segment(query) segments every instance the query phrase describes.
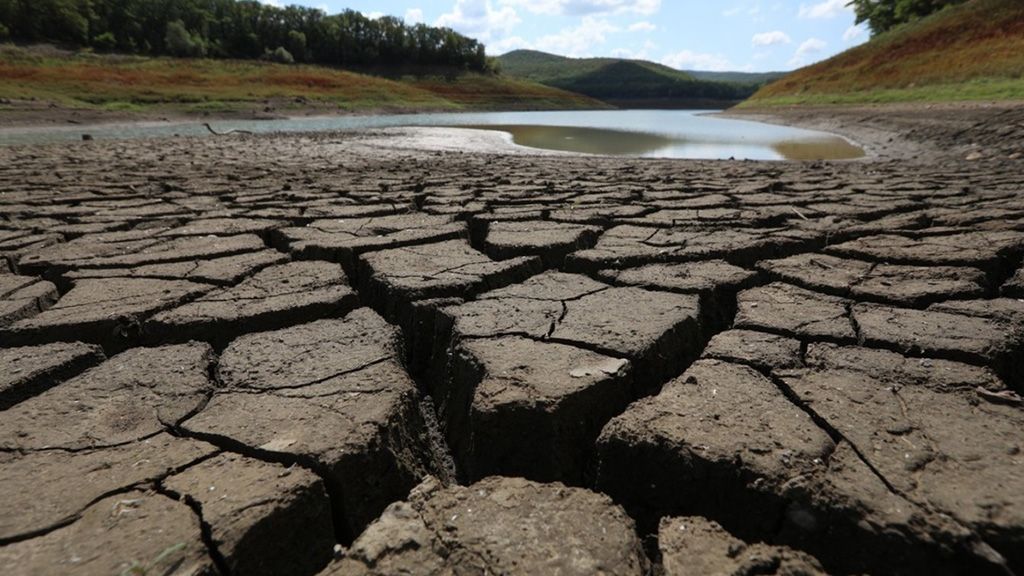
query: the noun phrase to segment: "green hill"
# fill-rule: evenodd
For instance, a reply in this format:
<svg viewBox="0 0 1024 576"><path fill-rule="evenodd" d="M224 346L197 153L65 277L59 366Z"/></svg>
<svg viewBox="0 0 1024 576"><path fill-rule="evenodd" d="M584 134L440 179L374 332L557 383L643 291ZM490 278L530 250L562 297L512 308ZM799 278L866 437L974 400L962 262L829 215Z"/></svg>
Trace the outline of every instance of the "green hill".
<svg viewBox="0 0 1024 576"><path fill-rule="evenodd" d="M796 71L762 89L743 105L761 106L808 104L849 104L883 102L995 100L1024 100L1024 3L1020 0L972 0L898 27L874 37L868 42L824 61Z"/></svg>
<svg viewBox="0 0 1024 576"><path fill-rule="evenodd" d="M569 58L532 50L517 50L499 57L498 61L503 75L538 82L545 85L581 94L614 104L634 106L648 105L669 107L703 105L721 105L742 100L753 94L761 84L756 82L729 82L696 78L692 75L654 62L611 58Z"/></svg>

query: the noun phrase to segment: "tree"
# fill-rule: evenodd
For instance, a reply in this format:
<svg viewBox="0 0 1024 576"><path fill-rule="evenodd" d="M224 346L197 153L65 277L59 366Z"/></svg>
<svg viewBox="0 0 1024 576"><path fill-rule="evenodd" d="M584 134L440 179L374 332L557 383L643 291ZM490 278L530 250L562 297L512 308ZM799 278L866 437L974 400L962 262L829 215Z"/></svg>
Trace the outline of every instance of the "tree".
<svg viewBox="0 0 1024 576"><path fill-rule="evenodd" d="M307 57L307 39L305 34L296 30L292 30L288 32L287 51L291 53L295 60L302 62L306 61Z"/></svg>
<svg viewBox="0 0 1024 576"><path fill-rule="evenodd" d="M448 29L434 28L422 24L408 25L394 16L371 19L356 11L348 10L331 16L318 9L295 6L280 8L255 0L0 0L0 33L6 32L13 39L30 42L49 41L104 50L186 57L210 56L221 58L257 59L282 48L298 61L337 66L360 67L425 66L486 72L489 68L483 44Z"/></svg>
<svg viewBox="0 0 1024 576"><path fill-rule="evenodd" d="M164 40L166 48L170 54L183 57L193 57L202 56L205 51L202 43L196 42L192 35L186 28L184 24L180 19L167 23L165 39Z"/></svg>
<svg viewBox="0 0 1024 576"><path fill-rule="evenodd" d="M853 7L856 15L856 24L867 23L873 34L878 34L889 30L896 26L927 16L947 6L963 3L967 0L852 0L847 4Z"/></svg>

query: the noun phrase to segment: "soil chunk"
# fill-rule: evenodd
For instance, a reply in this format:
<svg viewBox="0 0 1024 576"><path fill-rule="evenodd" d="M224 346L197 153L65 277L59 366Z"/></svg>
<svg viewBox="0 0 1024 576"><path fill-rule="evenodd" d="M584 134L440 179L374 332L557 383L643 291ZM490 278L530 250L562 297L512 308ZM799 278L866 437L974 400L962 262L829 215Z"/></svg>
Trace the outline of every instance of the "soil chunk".
<svg viewBox="0 0 1024 576"><path fill-rule="evenodd" d="M806 288L844 297L886 303L908 307L922 307L938 301L976 297L985 294L987 281L984 272L975 268L940 266L915 266L880 264L859 260L841 258L825 254L802 254L785 259L761 262L759 266L781 281L793 283Z"/></svg>
<svg viewBox="0 0 1024 576"><path fill-rule="evenodd" d="M336 264L314 261L289 263L265 269L234 287L212 291L191 302L156 315L146 322L144 329L147 338L160 342L196 339L225 343L242 334L279 328L292 324L298 324L321 317L342 315L357 306L357 296L349 286L341 267Z"/></svg>
<svg viewBox="0 0 1024 576"><path fill-rule="evenodd" d="M0 410L5 410L16 404L36 395L81 372L105 360L102 350L96 346L75 342L73 343L56 343L32 347L10 348L0 349L0 364L6 368L0 375Z"/></svg>
<svg viewBox="0 0 1024 576"><path fill-rule="evenodd" d="M114 447L83 451L41 450L20 454L13 452L0 452L0 488L6 496L0 503L0 544L23 539L49 531L72 522L97 500L130 487L154 482L214 454L216 449L208 444L160 433L155 436L136 442Z"/></svg>
<svg viewBox="0 0 1024 576"><path fill-rule="evenodd" d="M735 327L752 330L762 330L794 338L843 342L854 342L858 336L850 320L849 302L841 298L817 293L785 283L774 283L767 286L750 289L739 294Z"/></svg>
<svg viewBox="0 0 1024 576"><path fill-rule="evenodd" d="M179 496L194 504L210 529L211 543L232 574L252 575L315 574L331 560L335 541L331 522L330 505L322 481L315 474L296 466L286 467L233 454L221 454L191 467L165 480L161 485L168 493Z"/></svg>
<svg viewBox="0 0 1024 576"><path fill-rule="evenodd" d="M286 263L288 259L286 255L273 250L262 251L211 259L139 266L131 268L85 269L64 273L64 277L73 281L86 278L108 278L112 277L145 278L172 280L184 280L221 285L233 285L262 269L269 266Z"/></svg>
<svg viewBox="0 0 1024 576"><path fill-rule="evenodd" d="M466 476L477 479L496 474L525 477L541 481L562 480L581 483L594 441L602 425L634 399L629 360L609 357L576 347L512 336L466 341L460 349L459 371L453 379L474 392L467 417L449 419L450 435L466 437L453 444L461 449L457 457ZM461 423L466 429L455 429Z"/></svg>
<svg viewBox="0 0 1024 576"><path fill-rule="evenodd" d="M203 542L200 520L187 505L156 493L143 491L129 491L101 499L90 505L74 523L39 537L0 547L0 564L5 566L5 573L12 576L33 576L39 574L169 574L217 575L218 570Z"/></svg>
<svg viewBox="0 0 1024 576"><path fill-rule="evenodd" d="M547 267L558 267L568 254L577 250L592 247L603 229L597 227L553 222L529 221L522 222L508 221L490 223L485 243L485 251L493 258L501 260L515 257L535 255L541 257Z"/></svg>
<svg viewBox="0 0 1024 576"><path fill-rule="evenodd" d="M298 257L305 259L327 260L342 263L350 272L355 268L356 256L371 251L397 248L453 239L466 234L465 223L454 222L451 217L422 214L401 214L376 216L339 218L327 220L317 220L301 228L292 227L279 230L275 236L276 245L285 248Z"/></svg>
<svg viewBox="0 0 1024 576"><path fill-rule="evenodd" d="M866 237L829 247L828 251L837 254L851 256L874 261L923 266L965 266L980 269L991 275L996 275L1007 266L1010 261L1018 260L1024 247L1024 231L994 231L990 232L968 232L915 237L887 234Z"/></svg>
<svg viewBox="0 0 1024 576"><path fill-rule="evenodd" d="M797 368L802 364L801 344L798 340L763 332L736 329L720 333L713 338L704 350L702 357L748 365L762 372L767 372L778 369Z"/></svg>
<svg viewBox="0 0 1024 576"><path fill-rule="evenodd" d="M154 232L142 233L133 233L129 236L135 239L120 241L109 241L104 238L95 238L88 236L28 254L19 261L19 266L35 273L61 271L82 268L120 268L186 261L260 251L267 247L258 236L247 234L221 237L215 236L172 238L155 238Z"/></svg>
<svg viewBox="0 0 1024 576"><path fill-rule="evenodd" d="M762 543L748 544L730 534L717 523L700 517L684 517L680 518L666 518L661 521L658 533L658 543L666 576L751 576L756 575L825 576L826 573L817 560L807 554L784 547L767 545Z"/></svg>
<svg viewBox="0 0 1024 576"><path fill-rule="evenodd" d="M32 317L53 305L60 298L55 284L36 278L6 274L0 276L0 327L9 325L20 320Z"/></svg>
<svg viewBox="0 0 1024 576"><path fill-rule="evenodd" d="M0 331L11 343L22 344L77 340L98 344L111 351L122 350L138 341L141 326L146 318L162 310L170 308L210 291L213 286L185 281L160 280L140 278L82 279L53 306L32 318L21 320Z"/></svg>
<svg viewBox="0 0 1024 576"><path fill-rule="evenodd" d="M1024 325L1005 321L1005 318L977 316L931 310L902 309L870 304L857 304L852 309L852 315L860 329L864 343L869 346L886 348L910 355L943 358L991 367L1011 384L1020 388L1024 381L1020 372L1021 364L1024 360Z"/></svg>
<svg viewBox="0 0 1024 576"><path fill-rule="evenodd" d="M207 345L191 343L159 348L136 348L115 356L102 365L7 410L0 424L0 450L25 451L49 449L80 450L115 446L147 439L173 426L200 408L214 388L208 377L213 364L212 350Z"/></svg>
<svg viewBox="0 0 1024 576"><path fill-rule="evenodd" d="M990 402L969 387L950 387L948 374L935 370L941 376L925 379L921 385L906 377L904 370L858 369L859 361L849 359L782 374L783 380L803 404L860 449L865 459L891 485L910 500L942 511L976 532L982 539L1005 555L1012 566L1020 566L1022 545L1019 526L1024 518L1024 501L1016 495L1024 493L1024 476L1019 475L1021 447L1024 443L1024 415L1019 408ZM967 375L963 380L977 379L977 369L962 368ZM828 357L842 356L843 350L828 349ZM812 346L810 357L818 355Z"/></svg>
<svg viewBox="0 0 1024 576"><path fill-rule="evenodd" d="M813 247L818 239L816 232L779 228L746 229L742 228L721 228L695 229L691 227L669 228L652 228L643 226L623 225L607 230L593 249L576 251L566 259L566 268L572 271L591 271L607 268L622 268L662 262L678 262L713 259L724 259L735 264L748 264L764 259L781 257Z"/></svg>
<svg viewBox="0 0 1024 576"><path fill-rule="evenodd" d="M236 451L280 461L301 463L320 472L331 495L337 524L356 535L391 502L401 499L424 475L427 463L423 425L417 409L418 394L414 383L400 366L396 331L369 309L362 308L341 319L319 321L290 328L244 336L231 343L223 353L217 374L224 387L217 390L205 408L182 425L190 433Z"/></svg>
<svg viewBox="0 0 1024 576"><path fill-rule="evenodd" d="M557 484L538 484L520 479L493 477L466 487L442 488L436 480L429 479L414 490L407 501L394 504L353 545L344 557L322 575L360 574L381 576L400 573L541 574L589 575L594 574L639 575L645 573L647 563L630 519L606 496Z"/></svg>

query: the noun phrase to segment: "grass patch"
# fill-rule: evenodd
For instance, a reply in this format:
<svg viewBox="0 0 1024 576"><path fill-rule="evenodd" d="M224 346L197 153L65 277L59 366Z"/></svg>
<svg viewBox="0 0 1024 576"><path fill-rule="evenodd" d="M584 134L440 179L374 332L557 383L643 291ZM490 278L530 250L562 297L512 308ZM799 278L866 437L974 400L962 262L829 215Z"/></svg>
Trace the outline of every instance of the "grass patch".
<svg viewBox="0 0 1024 576"><path fill-rule="evenodd" d="M849 105L920 102L924 103L982 101L1005 101L1024 100L1024 80L999 78L989 79L982 78L961 83L951 84L939 84L906 88L884 88L838 93L825 93L809 92L802 94L782 95L748 100L739 105L740 108L767 106L822 105Z"/></svg>

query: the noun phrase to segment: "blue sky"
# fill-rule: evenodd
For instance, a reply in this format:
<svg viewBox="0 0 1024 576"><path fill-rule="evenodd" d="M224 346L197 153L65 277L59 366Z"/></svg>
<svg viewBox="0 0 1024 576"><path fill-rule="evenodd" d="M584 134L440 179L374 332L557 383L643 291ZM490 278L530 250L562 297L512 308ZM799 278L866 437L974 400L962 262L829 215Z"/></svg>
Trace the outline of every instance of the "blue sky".
<svg viewBox="0 0 1024 576"><path fill-rule="evenodd" d="M787 71L821 60L869 39L864 26L854 26L854 14L845 5L848 0L426 0L262 0L275 5L296 3L320 8L332 14L348 7L370 15L391 14L412 22L447 26L486 43L490 54L497 55L518 48L531 48L573 57L612 56L649 59L682 69L761 71Z"/></svg>

